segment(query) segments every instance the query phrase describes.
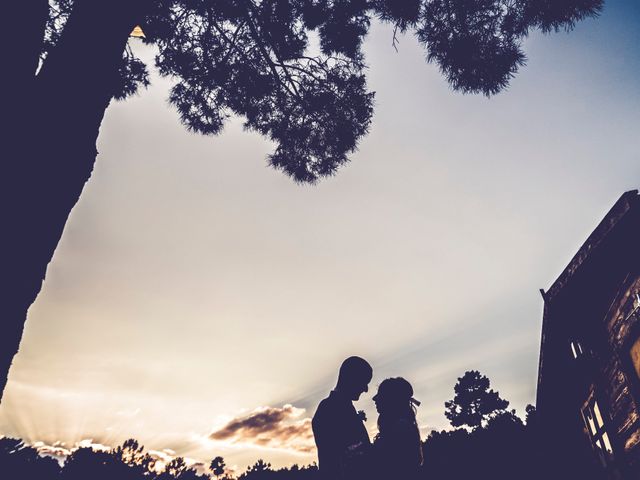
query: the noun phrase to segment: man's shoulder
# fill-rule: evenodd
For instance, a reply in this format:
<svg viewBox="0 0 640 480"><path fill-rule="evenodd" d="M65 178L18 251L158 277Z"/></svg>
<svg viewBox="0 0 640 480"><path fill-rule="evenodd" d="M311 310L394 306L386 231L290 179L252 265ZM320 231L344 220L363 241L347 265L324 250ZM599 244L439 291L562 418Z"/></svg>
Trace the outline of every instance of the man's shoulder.
<svg viewBox="0 0 640 480"><path fill-rule="evenodd" d="M322 416L326 411L335 409L335 400L329 396L320 401L317 407L314 415L314 419L317 417Z"/></svg>
<svg viewBox="0 0 640 480"><path fill-rule="evenodd" d="M317 421L328 415L329 416L334 416L337 414L342 413L345 409L344 402L339 399L336 395L331 394L323 399L319 404L314 415L313 420Z"/></svg>

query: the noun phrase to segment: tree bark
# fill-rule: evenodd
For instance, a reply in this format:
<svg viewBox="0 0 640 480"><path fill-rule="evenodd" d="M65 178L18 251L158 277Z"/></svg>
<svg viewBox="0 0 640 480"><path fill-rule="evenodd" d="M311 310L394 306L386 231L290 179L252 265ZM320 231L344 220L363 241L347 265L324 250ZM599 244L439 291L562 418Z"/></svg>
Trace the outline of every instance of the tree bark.
<svg viewBox="0 0 640 480"><path fill-rule="evenodd" d="M2 6L4 22L0 39L0 57L2 61L4 70L1 80L3 87L22 89L24 87L23 82L29 82L34 79L44 39L44 29L49 13L48 0L9 0ZM13 90L2 89L5 100L12 100L12 93L17 93Z"/></svg>
<svg viewBox="0 0 640 480"><path fill-rule="evenodd" d="M10 148L3 154L1 211L2 235L0 240L2 297L0 328L0 400L4 389L13 357L18 350L28 309L40 291L48 265L62 234L65 223L91 174L97 153L96 142L103 116L112 96L117 78L117 72L129 34L139 21L150 0L77 0L59 43L49 54L39 73L18 97L23 106L23 117L29 120L16 125L12 131L14 140L9 142Z"/></svg>
<svg viewBox="0 0 640 480"><path fill-rule="evenodd" d="M29 111L32 111L34 86L39 59L43 46L45 26L49 13L48 0L12 0L2 7L6 15L0 45L0 53L5 69L0 77L3 106L0 110L0 123L2 130L2 162L0 179L0 210L1 216L0 257L2 261L0 269L0 367L0 400L6 382L9 366L19 343L22 332L22 325L15 321L17 305L24 302L23 297L27 292L20 293L20 280L17 275L20 271L15 256L15 250L19 245L17 226L15 219L18 214L15 194L21 189L15 183L24 145L32 138L28 134L31 127Z"/></svg>

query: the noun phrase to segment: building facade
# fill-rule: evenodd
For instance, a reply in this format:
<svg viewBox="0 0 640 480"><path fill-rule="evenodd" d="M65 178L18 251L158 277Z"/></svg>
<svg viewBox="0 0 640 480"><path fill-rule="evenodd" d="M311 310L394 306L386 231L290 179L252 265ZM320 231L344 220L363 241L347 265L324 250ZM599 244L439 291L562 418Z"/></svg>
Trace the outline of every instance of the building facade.
<svg viewBox="0 0 640 480"><path fill-rule="evenodd" d="M588 238L559 277L547 291L541 290L544 301L544 308L537 394L537 410L542 434L539 439L540 447L549 463L551 478L612 479L640 479L640 197L637 191L629 191L620 198Z"/></svg>

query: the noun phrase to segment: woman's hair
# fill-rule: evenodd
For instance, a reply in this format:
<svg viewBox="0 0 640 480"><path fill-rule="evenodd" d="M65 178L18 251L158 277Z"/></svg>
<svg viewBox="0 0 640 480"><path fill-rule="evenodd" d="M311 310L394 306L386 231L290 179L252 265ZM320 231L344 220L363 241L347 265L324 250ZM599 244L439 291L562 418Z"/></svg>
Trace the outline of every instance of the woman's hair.
<svg viewBox="0 0 640 480"><path fill-rule="evenodd" d="M418 452L420 465L422 462L422 452L420 434L416 418L416 407L420 403L413 398L413 389L410 383L405 379L401 377L387 378L379 385L377 394L374 399L377 397L377 402L380 407L378 421L378 434L376 438L394 442L401 439L392 438L398 434L398 424L405 424L409 429L400 429L400 431L409 432L408 438L413 442L415 439L415 446Z"/></svg>

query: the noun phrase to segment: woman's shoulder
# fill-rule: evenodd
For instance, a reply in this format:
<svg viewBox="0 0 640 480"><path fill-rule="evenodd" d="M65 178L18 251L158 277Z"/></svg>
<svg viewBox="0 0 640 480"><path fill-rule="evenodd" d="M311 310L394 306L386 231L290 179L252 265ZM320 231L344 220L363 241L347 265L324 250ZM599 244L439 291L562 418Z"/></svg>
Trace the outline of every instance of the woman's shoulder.
<svg viewBox="0 0 640 480"><path fill-rule="evenodd" d="M386 425L384 430L384 434L377 435L374 443L381 449L389 448L393 449L402 448L408 443L412 443L419 442L419 435L417 427L414 422L403 419L399 419Z"/></svg>
<svg viewBox="0 0 640 480"><path fill-rule="evenodd" d="M420 441L416 426L409 421L399 419L386 426L383 434L376 437L373 447L373 457L376 471L378 476L373 475L375 479L382 478L399 478L406 480L416 478L420 463Z"/></svg>

